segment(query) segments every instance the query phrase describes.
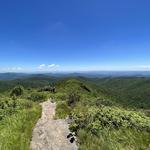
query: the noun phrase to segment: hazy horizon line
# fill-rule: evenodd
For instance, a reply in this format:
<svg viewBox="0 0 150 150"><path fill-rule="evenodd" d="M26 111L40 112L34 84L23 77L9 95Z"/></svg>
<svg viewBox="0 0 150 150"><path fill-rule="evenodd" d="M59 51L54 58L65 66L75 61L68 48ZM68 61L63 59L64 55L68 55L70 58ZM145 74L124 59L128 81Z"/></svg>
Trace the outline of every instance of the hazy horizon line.
<svg viewBox="0 0 150 150"><path fill-rule="evenodd" d="M94 70L90 70L86 71L19 71L21 72L17 71L19 72L15 71L17 72L13 71L8 71L0 72L1 73L21 73L28 74L33 73L34 74L39 73L43 74L44 73L93 73L91 72L95 73L93 72L98 73L102 72L100 73L105 72L150 72L150 70L98 70L92 71Z"/></svg>

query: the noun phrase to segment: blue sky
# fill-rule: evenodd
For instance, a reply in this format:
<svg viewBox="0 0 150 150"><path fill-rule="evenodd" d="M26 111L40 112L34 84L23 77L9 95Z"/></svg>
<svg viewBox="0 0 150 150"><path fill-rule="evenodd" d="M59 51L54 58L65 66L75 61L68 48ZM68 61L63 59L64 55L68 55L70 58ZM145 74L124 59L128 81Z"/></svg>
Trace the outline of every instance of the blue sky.
<svg viewBox="0 0 150 150"><path fill-rule="evenodd" d="M0 72L17 72L40 71L74 71L105 70L150 70L150 8L149 10L150 0L69 0L2 0L0 3Z"/></svg>

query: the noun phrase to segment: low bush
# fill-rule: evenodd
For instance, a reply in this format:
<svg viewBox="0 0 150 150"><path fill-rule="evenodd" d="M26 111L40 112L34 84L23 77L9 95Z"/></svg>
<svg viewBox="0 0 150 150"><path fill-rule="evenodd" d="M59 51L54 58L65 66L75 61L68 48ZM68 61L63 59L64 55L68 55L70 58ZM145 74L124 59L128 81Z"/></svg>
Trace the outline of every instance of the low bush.
<svg viewBox="0 0 150 150"><path fill-rule="evenodd" d="M55 93L56 91L55 87L50 86L46 86L44 87L39 89L38 91L41 92L48 92Z"/></svg>
<svg viewBox="0 0 150 150"><path fill-rule="evenodd" d="M59 93L61 92L54 94L54 99L57 101L66 101L67 99L67 94L63 93Z"/></svg>
<svg viewBox="0 0 150 150"><path fill-rule="evenodd" d="M4 98L0 98L0 120L1 120L6 117L11 115L20 110L28 108L31 108L33 104L31 101L23 99L14 99L16 100L6 97L2 97Z"/></svg>
<svg viewBox="0 0 150 150"><path fill-rule="evenodd" d="M56 113L55 117L58 118L65 119L68 115L69 113L70 115L71 109L66 103L67 102L58 102L56 108Z"/></svg>
<svg viewBox="0 0 150 150"><path fill-rule="evenodd" d="M45 101L48 97L48 95L44 93L33 92L28 98L28 99L33 101L36 102L40 102Z"/></svg>
<svg viewBox="0 0 150 150"><path fill-rule="evenodd" d="M69 91L67 101L68 106L74 107L76 104L80 99L80 94L79 96L78 92L71 90L73 91Z"/></svg>
<svg viewBox="0 0 150 150"><path fill-rule="evenodd" d="M22 86L17 86L13 89L12 90L10 94L10 96L13 96L11 97L15 96L15 97L23 95L24 89Z"/></svg>
<svg viewBox="0 0 150 150"><path fill-rule="evenodd" d="M70 127L70 129L76 132L80 129L86 129L90 131L95 134L99 131L105 128L113 128L117 129L122 128L128 128L135 129L140 131L147 130L145 131L150 131L150 118L145 116L143 113L139 113L134 111L128 111L120 108L106 107L97 108L95 107L90 107L86 113L82 113L76 112L72 114L74 119L74 125L73 123Z"/></svg>

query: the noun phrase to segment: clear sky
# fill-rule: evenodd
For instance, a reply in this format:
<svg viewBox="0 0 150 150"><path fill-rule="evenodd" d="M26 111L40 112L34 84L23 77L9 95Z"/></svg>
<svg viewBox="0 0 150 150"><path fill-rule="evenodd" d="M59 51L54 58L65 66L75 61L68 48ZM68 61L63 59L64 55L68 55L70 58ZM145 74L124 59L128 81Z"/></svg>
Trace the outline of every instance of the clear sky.
<svg viewBox="0 0 150 150"><path fill-rule="evenodd" d="M1 0L0 5L0 72L13 71L21 72L28 71L82 71L89 70L150 70L150 0Z"/></svg>

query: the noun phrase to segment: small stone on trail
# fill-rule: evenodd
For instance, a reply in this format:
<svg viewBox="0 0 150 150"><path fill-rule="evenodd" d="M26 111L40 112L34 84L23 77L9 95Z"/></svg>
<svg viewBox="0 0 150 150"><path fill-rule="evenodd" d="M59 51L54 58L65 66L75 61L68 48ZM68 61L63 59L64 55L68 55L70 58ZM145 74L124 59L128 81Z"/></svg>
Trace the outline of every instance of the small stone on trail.
<svg viewBox="0 0 150 150"><path fill-rule="evenodd" d="M69 138L73 136L73 134L71 132L68 136L67 134L67 138Z"/></svg>
<svg viewBox="0 0 150 150"><path fill-rule="evenodd" d="M75 139L73 136L70 140L71 144L72 143L76 140Z"/></svg>

